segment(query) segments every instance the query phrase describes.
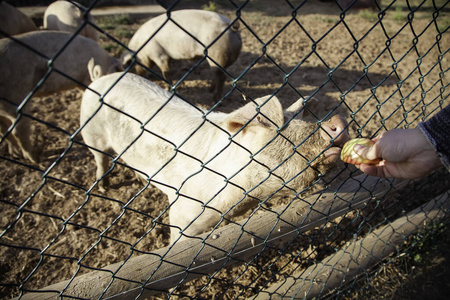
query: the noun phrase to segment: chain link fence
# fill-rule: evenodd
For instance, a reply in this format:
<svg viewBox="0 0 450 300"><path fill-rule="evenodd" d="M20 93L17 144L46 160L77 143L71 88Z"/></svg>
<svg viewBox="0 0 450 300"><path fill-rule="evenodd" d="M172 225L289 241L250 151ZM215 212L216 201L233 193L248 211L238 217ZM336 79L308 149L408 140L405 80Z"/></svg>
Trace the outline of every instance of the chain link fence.
<svg viewBox="0 0 450 300"><path fill-rule="evenodd" d="M366 176L353 166L332 160L330 139L339 145L346 134L337 129L346 129L350 137L373 137L392 128L412 128L448 105L450 1L426 0L338 1L157 1L167 20L174 20L176 11L191 8L219 12L231 21L208 43L176 22L181 30L203 45L203 55L193 60L171 62L170 80L157 67L147 68L145 76L157 86L130 75L138 63L146 67L127 43L144 21L138 14L102 16L96 10L103 2L91 0L86 11L94 15L95 24L85 18L77 32L90 25L98 31L98 44L117 60L131 49L132 60L119 75L108 75L95 81L86 91L89 83L61 70L57 62L79 40L71 35L53 55L27 45L30 53L44 59L46 68L29 89L26 84L32 63L13 57L2 62L1 102L0 183L1 230L0 239L0 294L2 298L38 299L59 298L87 299L246 298L252 299L313 298L356 298L371 285L387 266L412 253L422 241L448 227L449 173L442 169L420 180L383 179ZM242 44L238 58L226 67L213 55L214 45L230 32L238 32ZM32 163L8 143L22 123L28 123L26 134L39 152L39 162ZM40 95L54 72L75 81L77 87ZM226 82L217 100L211 89L218 71ZM3 42L26 43L2 30ZM22 70L20 83L11 82L13 70ZM149 140L161 146L154 151L143 150ZM10 98L16 89L21 89L20 101ZM93 155L104 169L97 173ZM13 120L3 112L12 110L17 114ZM79 63L85 73L89 70L87 64ZM157 27L162 33L168 21ZM148 36L150 44L157 34ZM210 22L203 30L214 28ZM172 48L181 47L173 40ZM142 93L139 86L149 86Z"/></svg>

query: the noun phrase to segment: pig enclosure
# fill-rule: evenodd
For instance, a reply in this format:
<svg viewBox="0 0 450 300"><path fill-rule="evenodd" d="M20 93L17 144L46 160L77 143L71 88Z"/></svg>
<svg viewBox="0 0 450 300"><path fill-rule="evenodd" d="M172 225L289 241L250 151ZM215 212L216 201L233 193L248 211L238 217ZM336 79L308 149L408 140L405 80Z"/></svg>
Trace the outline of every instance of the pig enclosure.
<svg viewBox="0 0 450 300"><path fill-rule="evenodd" d="M417 231L432 232L442 226L448 213L449 173L439 171L419 181L388 180L366 177L351 165L339 164L305 189L293 191L290 196L280 197L275 194L237 220L233 219L210 232L174 245L170 245L167 197L150 183L137 180L135 172L120 160L114 160L109 174L110 188L100 194L95 186L95 162L79 133L79 111L82 93L78 88L45 97L32 97L31 107L32 131L34 142L43 148L40 165L33 165L23 158L9 156L4 142L0 143L0 205L1 209L0 262L0 294L2 298L65 296L80 298L188 298L211 299L288 297L307 298L333 296L344 297L363 280L370 282L372 274L414 247L410 237ZM401 1L385 0L372 10L359 10L329 1L258 1L174 2L172 9L189 7L213 9L233 20L238 17L243 46L237 61L229 67L222 100L214 101L209 91L211 74L206 60L172 63L173 78L181 81L174 84L174 90L181 97L202 108L223 112L230 112L259 97L275 94L286 108L299 98L312 96L320 102L308 117L309 121L317 123L317 128L332 115L339 113L347 119L350 137L373 137L387 129L413 127L449 104L449 1ZM104 33L99 33L99 43L114 56L119 58L132 34L146 20L134 20L125 15L95 20ZM160 77L150 76L151 80L166 88L167 84ZM94 9L102 1L90 1ZM19 61L13 67L22 67ZM50 293L35 292L42 289Z"/></svg>

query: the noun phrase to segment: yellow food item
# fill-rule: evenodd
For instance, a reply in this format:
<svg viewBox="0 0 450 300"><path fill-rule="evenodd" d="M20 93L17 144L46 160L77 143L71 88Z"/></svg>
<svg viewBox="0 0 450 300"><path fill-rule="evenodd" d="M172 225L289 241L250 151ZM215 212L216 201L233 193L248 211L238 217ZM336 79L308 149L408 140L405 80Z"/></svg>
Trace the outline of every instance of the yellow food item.
<svg viewBox="0 0 450 300"><path fill-rule="evenodd" d="M340 156L341 160L347 163L358 165L363 163L370 164L377 164L381 159L372 160L364 159L357 154L353 149L354 145L358 144L360 145L367 146L371 146L376 143L375 142L369 139L365 138L356 138L350 140L346 142L342 148Z"/></svg>

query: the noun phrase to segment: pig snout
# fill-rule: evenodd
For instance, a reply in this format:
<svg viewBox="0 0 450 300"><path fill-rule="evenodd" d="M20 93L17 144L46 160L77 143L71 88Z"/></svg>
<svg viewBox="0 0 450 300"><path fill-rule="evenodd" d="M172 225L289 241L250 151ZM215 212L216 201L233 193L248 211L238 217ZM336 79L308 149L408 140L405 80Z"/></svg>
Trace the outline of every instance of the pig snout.
<svg viewBox="0 0 450 300"><path fill-rule="evenodd" d="M322 124L321 127L322 128L321 133L322 138L327 141L332 141L334 145L339 147L343 146L345 142L349 140L349 136L346 127L348 124L345 118L339 115L335 115L327 122Z"/></svg>

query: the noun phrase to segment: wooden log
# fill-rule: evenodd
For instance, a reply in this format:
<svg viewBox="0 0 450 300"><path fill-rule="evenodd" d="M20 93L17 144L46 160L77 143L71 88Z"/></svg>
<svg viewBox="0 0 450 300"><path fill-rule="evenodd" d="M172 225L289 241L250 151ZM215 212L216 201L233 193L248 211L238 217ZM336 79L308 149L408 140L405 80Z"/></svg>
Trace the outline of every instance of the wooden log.
<svg viewBox="0 0 450 300"><path fill-rule="evenodd" d="M416 233L438 219L448 216L450 207L449 193L445 192L427 203L392 222L375 230L363 238L347 244L340 250L306 269L292 274L282 282L277 283L260 293L253 299L257 300L268 299L302 299L306 297L310 299L323 297L329 292L341 286L347 279L352 280L357 276L380 262L389 255L397 251L412 234Z"/></svg>
<svg viewBox="0 0 450 300"><path fill-rule="evenodd" d="M399 189L409 181L383 179L364 175L350 178L343 183L305 198L300 201L293 201L289 207L280 207L254 215L249 219L222 227L211 233L202 234L196 239L191 239L156 250L151 253L132 257L125 261L105 267L100 271L95 271L44 288L24 295L22 299L47 299L58 296L67 296L93 299L98 298L130 299L140 294L145 297L169 290L173 287L198 277L215 272L225 266L229 267L250 260L267 247L281 249L285 243L297 237L299 233L307 231L343 214L363 206L370 200L395 198ZM311 202L311 206L304 205Z"/></svg>

